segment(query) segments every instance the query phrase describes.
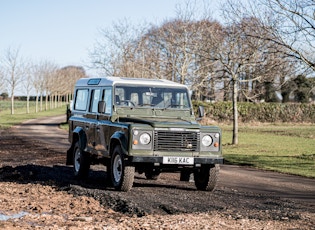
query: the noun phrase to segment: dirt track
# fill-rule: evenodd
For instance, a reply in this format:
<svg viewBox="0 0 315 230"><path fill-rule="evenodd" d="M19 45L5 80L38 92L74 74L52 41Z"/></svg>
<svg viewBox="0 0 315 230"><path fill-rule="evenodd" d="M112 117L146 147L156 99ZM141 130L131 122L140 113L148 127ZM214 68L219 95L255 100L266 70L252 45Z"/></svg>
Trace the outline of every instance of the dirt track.
<svg viewBox="0 0 315 230"><path fill-rule="evenodd" d="M0 143L0 212L6 221L0 219L0 227L47 228L81 229L85 227L113 228L150 229L154 227L176 229L198 229L203 228L222 229L315 229L315 180L241 167L227 165L221 166L220 177L216 192L211 193L196 190L193 183L180 182L178 174L161 174L161 178L157 181L145 180L143 175L137 175L133 189L129 193L117 192L105 183L106 174L101 166L93 167L89 179L82 181L75 181L72 175L72 168L65 166L65 152L68 147L67 132L59 129L57 124L65 120L63 116L49 119L32 120L1 134ZM19 214L23 216L12 216Z"/></svg>

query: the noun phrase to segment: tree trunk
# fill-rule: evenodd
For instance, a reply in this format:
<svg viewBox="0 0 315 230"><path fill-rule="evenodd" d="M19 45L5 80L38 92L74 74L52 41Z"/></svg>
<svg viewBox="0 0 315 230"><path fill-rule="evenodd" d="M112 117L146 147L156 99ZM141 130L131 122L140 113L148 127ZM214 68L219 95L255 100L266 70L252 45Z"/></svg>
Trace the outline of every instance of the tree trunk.
<svg viewBox="0 0 315 230"><path fill-rule="evenodd" d="M225 88L224 93L223 100L225 101L229 101L230 99L230 87L228 81L224 80L224 90Z"/></svg>
<svg viewBox="0 0 315 230"><path fill-rule="evenodd" d="M55 95L53 94L52 93L50 100L51 100L50 103L51 109L54 109L55 108L54 103L54 99Z"/></svg>
<svg viewBox="0 0 315 230"><path fill-rule="evenodd" d="M59 95L58 101L59 103L58 104L58 108L62 106L62 95Z"/></svg>
<svg viewBox="0 0 315 230"><path fill-rule="evenodd" d="M57 108L57 94L54 95L54 100L53 105L54 103L54 108Z"/></svg>
<svg viewBox="0 0 315 230"><path fill-rule="evenodd" d="M26 113L29 114L30 112L29 108L30 106L30 102L29 104L30 97L28 93L27 95L26 99L27 97L26 104Z"/></svg>
<svg viewBox="0 0 315 230"><path fill-rule="evenodd" d="M40 111L43 111L43 93L41 93L40 96Z"/></svg>
<svg viewBox="0 0 315 230"><path fill-rule="evenodd" d="M49 96L46 90L45 101L45 111L49 110L48 109L48 98Z"/></svg>
<svg viewBox="0 0 315 230"><path fill-rule="evenodd" d="M50 110L53 109L52 104L52 94L49 94L49 108Z"/></svg>
<svg viewBox="0 0 315 230"><path fill-rule="evenodd" d="M38 94L40 93L37 92L36 96L35 109L35 113L39 112L38 111L38 102L39 98Z"/></svg>
<svg viewBox="0 0 315 230"><path fill-rule="evenodd" d="M12 90L11 99L11 115L15 114L14 113L14 94Z"/></svg>
<svg viewBox="0 0 315 230"><path fill-rule="evenodd" d="M237 86L238 81L234 79L236 79L235 77L232 81L233 87L233 98L232 102L233 108L233 132L232 143L233 145L237 145L238 143L238 113L237 104L238 88L238 84Z"/></svg>

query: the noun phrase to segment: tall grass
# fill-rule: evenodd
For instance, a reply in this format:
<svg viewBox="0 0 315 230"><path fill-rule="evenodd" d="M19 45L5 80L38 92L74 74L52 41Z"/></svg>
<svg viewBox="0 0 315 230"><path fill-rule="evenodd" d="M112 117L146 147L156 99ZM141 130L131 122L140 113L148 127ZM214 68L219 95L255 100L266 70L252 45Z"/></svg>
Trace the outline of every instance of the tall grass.
<svg viewBox="0 0 315 230"><path fill-rule="evenodd" d="M8 101L0 101L0 129L5 129L9 128L14 125L18 124L26 120L42 117L47 116L52 116L64 114L66 113L66 105L64 105L54 109L50 109L45 111L45 103L43 103L43 111L37 112L36 114L35 109L35 102L30 102L30 113L26 114L26 101L15 101L14 108L14 113L12 116L11 111L11 103Z"/></svg>

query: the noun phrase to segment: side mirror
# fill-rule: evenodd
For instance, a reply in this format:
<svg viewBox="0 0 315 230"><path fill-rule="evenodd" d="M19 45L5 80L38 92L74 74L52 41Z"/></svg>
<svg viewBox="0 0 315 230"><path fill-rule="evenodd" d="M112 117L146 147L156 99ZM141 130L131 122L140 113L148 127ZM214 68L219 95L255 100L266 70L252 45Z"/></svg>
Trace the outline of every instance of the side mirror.
<svg viewBox="0 0 315 230"><path fill-rule="evenodd" d="M204 117L204 107L203 106L199 106L198 109L198 117L200 118Z"/></svg>
<svg viewBox="0 0 315 230"><path fill-rule="evenodd" d="M105 113L106 108L106 104L105 101L99 101L98 104L98 113Z"/></svg>

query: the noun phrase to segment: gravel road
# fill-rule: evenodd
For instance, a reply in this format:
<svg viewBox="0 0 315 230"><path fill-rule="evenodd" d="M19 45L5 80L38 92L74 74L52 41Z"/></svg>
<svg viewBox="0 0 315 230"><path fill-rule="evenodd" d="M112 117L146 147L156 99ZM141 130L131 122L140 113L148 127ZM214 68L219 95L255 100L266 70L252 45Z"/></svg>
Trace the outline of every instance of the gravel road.
<svg viewBox="0 0 315 230"><path fill-rule="evenodd" d="M65 116L59 116L28 121L7 131L1 131L0 143L0 227L10 229L15 228L34 229L32 228L45 229L144 229L315 229L315 180L301 177L230 165L221 165L220 179L216 190L212 193L196 190L193 183L179 181L179 174L164 173L157 181L148 180L142 175L136 175L134 187L130 192L118 192L105 182L106 174L104 166L93 166L88 179L79 181L75 180L72 175L72 168L65 165L65 153L69 145L67 138L67 132L58 128L58 124L65 121Z"/></svg>

